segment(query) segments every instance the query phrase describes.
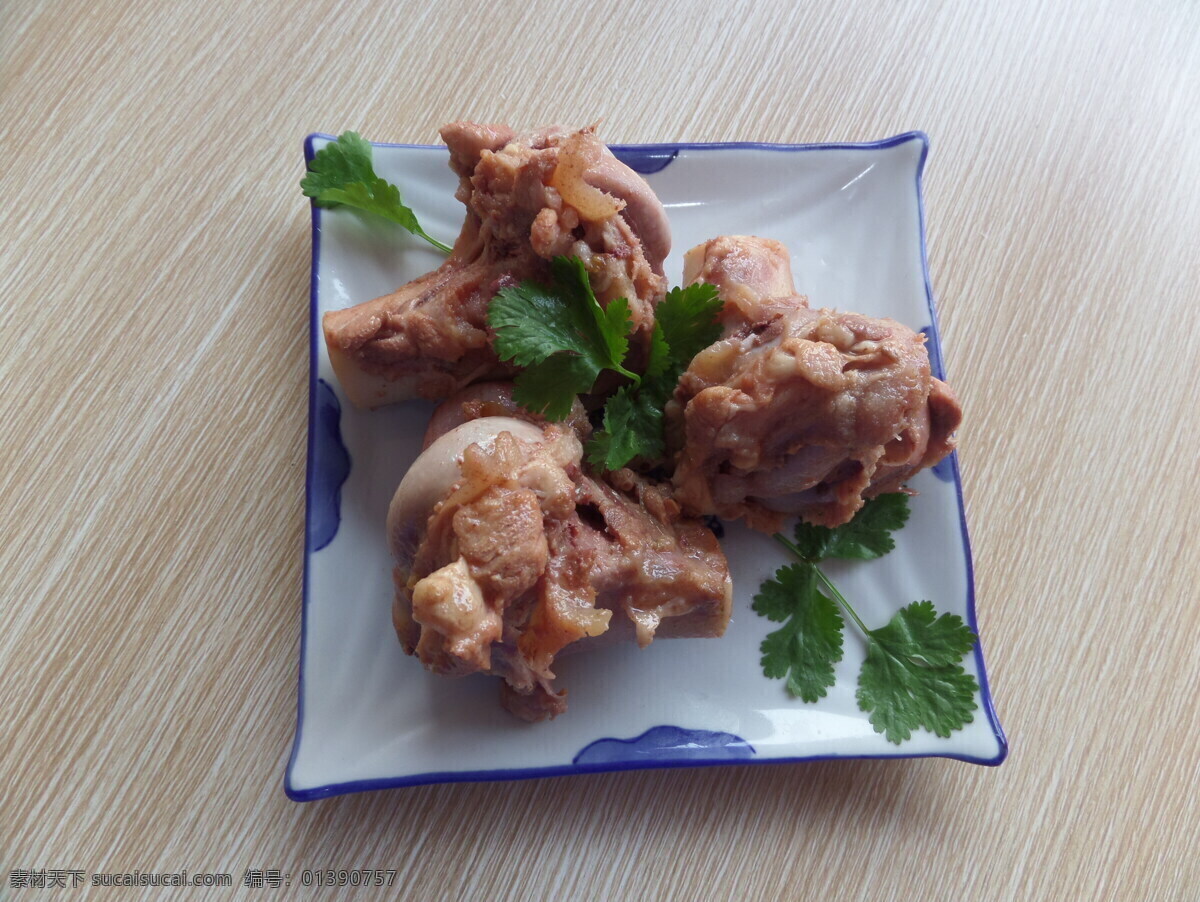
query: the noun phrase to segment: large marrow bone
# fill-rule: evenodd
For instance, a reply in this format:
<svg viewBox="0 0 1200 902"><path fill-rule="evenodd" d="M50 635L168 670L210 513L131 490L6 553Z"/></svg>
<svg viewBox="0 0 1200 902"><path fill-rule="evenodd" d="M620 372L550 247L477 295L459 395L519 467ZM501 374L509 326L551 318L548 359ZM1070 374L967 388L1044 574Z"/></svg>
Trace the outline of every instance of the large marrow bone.
<svg viewBox="0 0 1200 902"><path fill-rule="evenodd" d="M499 290L524 280L547 281L550 261L561 254L582 259L602 306L622 296L630 302L634 349L643 349L653 326L653 309L666 293L662 264L670 248L670 231L665 211L645 180L618 161L589 128L573 132L555 126L516 136L507 127L460 122L445 126L441 132L449 150L451 167L461 178L456 196L466 207L466 218L451 255L442 266L386 295L351 308L326 313L321 324L333 370L347 397L358 407L376 407L415 397L439 400L476 381L512 375L493 353L487 322L488 304Z"/></svg>

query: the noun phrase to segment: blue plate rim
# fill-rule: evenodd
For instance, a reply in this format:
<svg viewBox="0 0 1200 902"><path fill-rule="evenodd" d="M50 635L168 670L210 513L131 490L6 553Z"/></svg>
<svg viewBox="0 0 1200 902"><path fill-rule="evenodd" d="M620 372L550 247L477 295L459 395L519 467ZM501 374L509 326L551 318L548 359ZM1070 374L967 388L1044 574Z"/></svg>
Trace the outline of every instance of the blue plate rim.
<svg viewBox="0 0 1200 902"><path fill-rule="evenodd" d="M783 764L845 760L906 760L924 758L940 758L993 767L1005 762L1010 747L995 710L980 637L974 649L983 709L999 747L996 755L988 758L949 753L887 754L822 754L806 756L739 759L716 758L662 759L471 771L435 772L341 782L306 788L296 788L292 778L302 739L304 719L304 665L308 654L311 516L317 393L318 346L317 297L320 255L321 209L310 203L312 244L309 303L309 388L305 491L305 533L302 593L302 616L295 733L283 783L287 798L300 803L352 793L442 783L503 781L664 768ZM777 143L745 141L725 142L677 142L609 145L615 151L677 154L681 151L758 150L792 152L889 149L911 141L921 142L915 175L922 270L936 369L944 372L939 331L928 261L923 184L923 174L931 143L925 131L912 130L887 138L866 142ZM956 451L950 457L967 571L967 622L978 637L973 558ZM306 164L312 160L317 140L335 141L337 136L316 131L306 136L303 145ZM371 142L372 146L444 151L445 145Z"/></svg>

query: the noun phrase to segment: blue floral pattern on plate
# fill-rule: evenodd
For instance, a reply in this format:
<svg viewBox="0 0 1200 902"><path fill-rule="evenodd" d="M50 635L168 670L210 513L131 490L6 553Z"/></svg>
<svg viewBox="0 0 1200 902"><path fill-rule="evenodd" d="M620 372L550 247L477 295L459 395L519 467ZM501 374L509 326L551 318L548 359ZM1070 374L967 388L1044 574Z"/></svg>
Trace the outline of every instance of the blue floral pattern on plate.
<svg viewBox="0 0 1200 902"><path fill-rule="evenodd" d="M308 543L312 553L321 550L333 541L340 524L340 489L350 473L350 457L342 440L340 429L341 406L332 388L323 380L317 380L314 403L313 444L312 453L314 457L311 479L308 514Z"/></svg>
<svg viewBox="0 0 1200 902"><path fill-rule="evenodd" d="M638 173L645 175L661 172L678 156L679 151L678 147L651 145L615 145L610 148L615 156L622 162Z"/></svg>
<svg viewBox="0 0 1200 902"><path fill-rule="evenodd" d="M755 749L742 738L730 733L706 730L686 729L674 726L665 725L652 728L632 739L607 738L596 740L580 751L573 759L575 765L622 764L641 760L650 761L694 761L698 762L748 760L754 756Z"/></svg>

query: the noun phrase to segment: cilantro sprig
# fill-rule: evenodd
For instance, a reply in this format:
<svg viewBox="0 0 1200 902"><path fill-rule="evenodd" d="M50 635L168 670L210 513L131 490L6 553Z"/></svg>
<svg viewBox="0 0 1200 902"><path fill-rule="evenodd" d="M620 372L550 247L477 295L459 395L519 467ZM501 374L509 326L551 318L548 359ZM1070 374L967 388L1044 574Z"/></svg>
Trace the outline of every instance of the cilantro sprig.
<svg viewBox="0 0 1200 902"><path fill-rule="evenodd" d="M832 529L799 522L791 540L776 533L775 538L797 558L764 583L753 601L754 611L783 626L768 635L761 645L761 664L767 677L785 679L788 692L810 704L825 696L836 681L834 667L843 656L843 610L866 639L867 654L858 679L856 700L876 730L897 745L910 738L914 730L922 728L944 738L972 721L978 687L975 678L963 670L961 661L978 639L958 615L937 612L930 601L918 601L901 608L884 627L870 629L818 564L829 559L871 560L894 549L893 532L903 527L909 516L907 495L887 493L867 502L850 523Z"/></svg>
<svg viewBox="0 0 1200 902"><path fill-rule="evenodd" d="M577 394L589 393L604 369L629 379L605 404L602 426L587 444L588 462L605 469L618 469L637 457L654 458L664 454L663 412L680 376L695 355L718 338L722 329L716 319L722 303L711 285L696 285L673 289L657 307L644 373L632 372L625 364L629 352L630 310L627 299L617 298L604 309L596 298L583 262L576 257L553 259L549 286L527 281L501 289L489 306L488 321L495 335L494 347L500 359L524 368L515 378L514 401L554 422L568 417Z"/></svg>
<svg viewBox="0 0 1200 902"><path fill-rule="evenodd" d="M404 204L398 187L377 175L373 169L371 144L355 132L347 131L317 152L309 163L307 175L300 183L305 196L312 198L317 206L330 208L344 205L358 212L374 214L397 223L413 234L422 238L445 253L450 253L451 247L427 234L420 225L413 210Z"/></svg>
<svg viewBox="0 0 1200 902"><path fill-rule="evenodd" d="M556 257L551 264L553 283L548 286L529 281L501 289L489 305L488 322L495 334L494 347L500 359L525 368L515 377L514 401L552 421L566 419L577 394L590 392L599 374L607 368L636 381L640 378L622 365L627 352L630 315L628 302L622 297L603 309L594 295L583 262L577 257Z"/></svg>
<svg viewBox="0 0 1200 902"><path fill-rule="evenodd" d="M722 330L717 318L723 304L714 287L706 284L695 284L682 288L673 288L655 310L655 319L645 373L633 386L624 386L606 403L602 427L593 436L587 449L589 463L609 470L618 469L636 457L659 458L665 453L664 430L664 410L681 376L695 355L718 339Z"/></svg>

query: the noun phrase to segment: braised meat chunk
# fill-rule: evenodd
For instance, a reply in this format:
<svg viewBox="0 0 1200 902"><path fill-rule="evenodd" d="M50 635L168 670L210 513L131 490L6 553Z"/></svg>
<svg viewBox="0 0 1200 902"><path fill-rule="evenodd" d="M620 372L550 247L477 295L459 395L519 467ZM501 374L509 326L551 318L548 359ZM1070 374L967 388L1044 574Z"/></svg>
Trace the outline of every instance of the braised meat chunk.
<svg viewBox="0 0 1200 902"><path fill-rule="evenodd" d="M346 395L358 406L374 407L412 397L440 399L477 380L507 375L510 371L492 352L486 319L489 302L501 288L525 279L547 280L549 260L562 254L581 258L602 305L623 296L630 301L635 346L645 344L653 324L653 309L666 292L662 264L670 248L670 230L664 209L644 180L617 160L589 127L575 132L553 126L519 136L504 126L457 122L440 130L461 183L455 196L466 206L466 219L450 256L438 269L378 299L324 315L323 329L331 363Z"/></svg>
<svg viewBox="0 0 1200 902"><path fill-rule="evenodd" d="M952 451L961 411L950 388L932 376L924 336L893 320L806 307L799 298L770 298L764 293L781 288L781 281L760 278L763 267L746 265L746 257L762 259L769 249L732 240L741 254L705 255L707 268L695 274L718 285L722 298L738 308L728 322L742 323L691 361L667 410L668 430L677 453L673 480L677 498L688 513L745 519L752 528L775 532L788 514L798 514L813 523L832 526L848 522L869 496L900 489L920 469L933 465Z"/></svg>
<svg viewBox="0 0 1200 902"><path fill-rule="evenodd" d="M704 283L714 285L723 302L720 318L726 336L745 325L758 323L787 308L807 305L807 299L796 293L791 270L790 255L786 247L778 241L751 236L719 236L690 249L684 256L684 284Z"/></svg>
<svg viewBox="0 0 1200 902"><path fill-rule="evenodd" d="M388 517L389 542L396 563L393 620L403 646L433 672L451 675L486 673L502 678L502 704L526 721L554 717L566 709L566 693L553 688L555 656L582 639L629 633L643 646L657 636L720 636L730 618L731 586L727 563L713 535L701 522L684 518L665 492L627 472L614 474L611 485L581 470L582 446L573 430L492 416L461 423L431 442L397 489Z"/></svg>

